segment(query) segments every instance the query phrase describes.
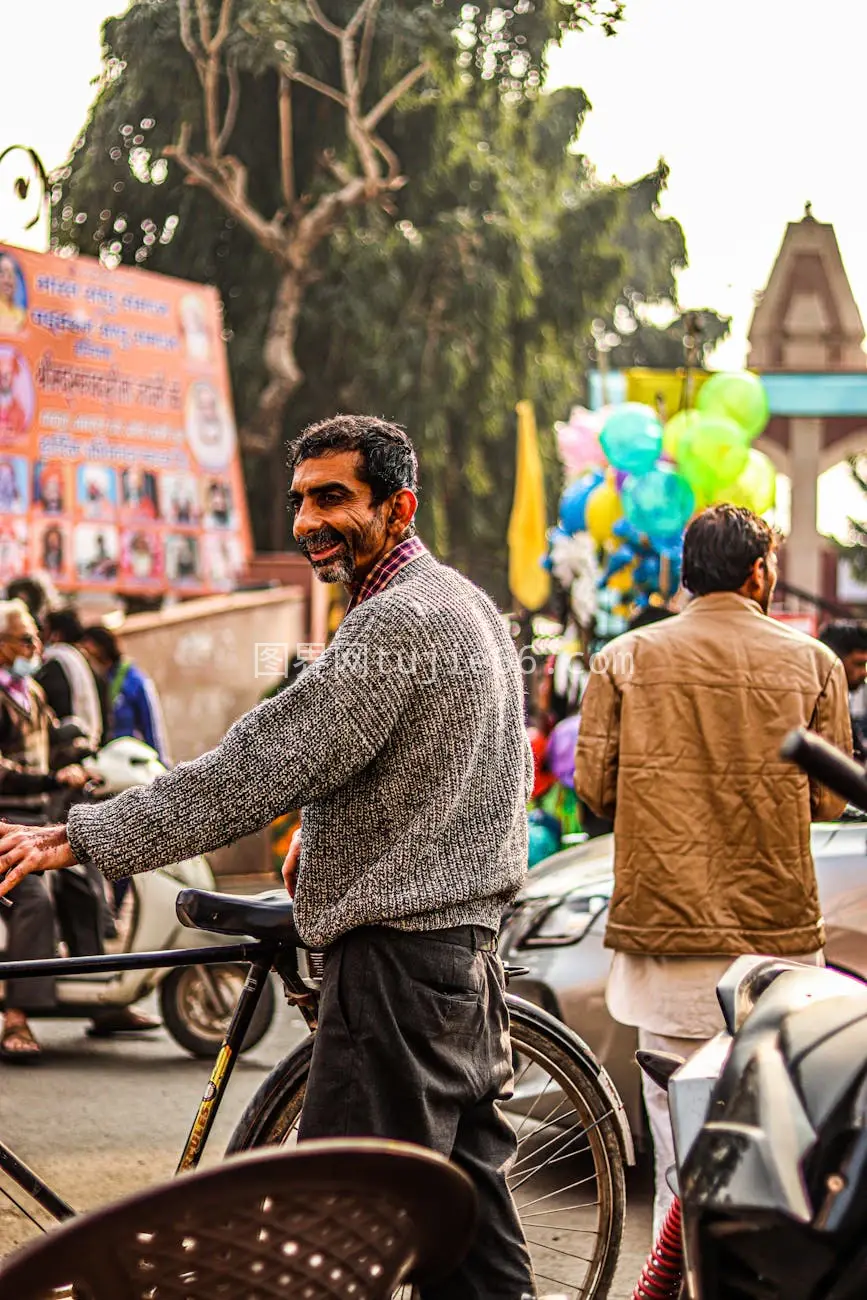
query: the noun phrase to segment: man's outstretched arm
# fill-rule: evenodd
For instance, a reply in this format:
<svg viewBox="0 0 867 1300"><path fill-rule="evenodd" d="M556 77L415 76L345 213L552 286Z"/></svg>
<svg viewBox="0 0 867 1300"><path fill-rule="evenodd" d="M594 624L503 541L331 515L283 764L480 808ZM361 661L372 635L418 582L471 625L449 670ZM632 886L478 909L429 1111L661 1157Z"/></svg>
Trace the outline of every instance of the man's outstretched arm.
<svg viewBox="0 0 867 1300"><path fill-rule="evenodd" d="M390 627L388 651L379 659L376 619L362 607L352 618L351 633L359 640L339 639L291 687L263 703L235 723L219 746L195 761L181 764L148 787L130 790L98 805L78 805L72 809L67 827L38 828L9 826L0 835L0 870L10 873L0 885L0 897L31 871L56 869L78 862L92 862L109 878L117 878L194 856L231 843L270 824L281 813L327 795L365 768L384 746L411 689L410 675L388 671L402 650Z"/></svg>

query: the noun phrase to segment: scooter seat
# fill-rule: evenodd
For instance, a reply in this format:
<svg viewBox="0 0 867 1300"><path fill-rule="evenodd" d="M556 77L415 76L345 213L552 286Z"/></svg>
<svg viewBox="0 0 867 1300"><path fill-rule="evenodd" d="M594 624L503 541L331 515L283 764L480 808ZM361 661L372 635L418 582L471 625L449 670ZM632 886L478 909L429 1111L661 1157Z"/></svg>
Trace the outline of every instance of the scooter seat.
<svg viewBox="0 0 867 1300"><path fill-rule="evenodd" d="M176 901L176 914L184 926L226 935L285 940L297 947L305 947L295 927L293 902L283 890L273 890L251 896L239 896L192 889L179 891Z"/></svg>

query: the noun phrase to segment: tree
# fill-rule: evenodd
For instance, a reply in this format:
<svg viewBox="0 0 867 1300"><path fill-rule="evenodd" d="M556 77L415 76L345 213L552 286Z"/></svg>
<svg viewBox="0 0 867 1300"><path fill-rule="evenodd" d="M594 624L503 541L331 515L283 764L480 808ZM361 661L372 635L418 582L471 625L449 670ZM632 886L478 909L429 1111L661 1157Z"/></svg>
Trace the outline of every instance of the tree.
<svg viewBox="0 0 867 1300"><path fill-rule="evenodd" d="M838 544L841 554L849 560L853 576L860 582L867 582L867 521L849 518L849 522L852 541L848 546ZM860 454L849 457L847 461L851 477L867 499L867 456Z"/></svg>
<svg viewBox="0 0 867 1300"><path fill-rule="evenodd" d="M540 95L546 39L557 30L557 17L585 7L541 4L509 11L505 35L493 31L495 9L423 4L413 10L382 0L368 68L370 95L382 97L410 65L408 27L431 69L381 125L383 142L406 166L409 184L372 202L347 208L311 261L293 350L305 382L295 390L283 425L285 433L340 410L369 410L399 420L412 430L423 466L420 529L439 554L505 600L505 532L513 481L514 405L521 396L534 400L543 432L577 400L592 343L591 324L639 285L647 301L673 301L673 272L686 255L680 226L657 219L658 200L667 175L664 165L632 186L603 185L574 146L588 104L578 89ZM273 257L248 226L224 210L200 185L189 186L171 149L177 117L193 120L201 93L179 34L176 0L141 1L105 27L108 62L87 130L55 190L55 242L217 285L223 299L236 405L242 427L252 426L270 375L263 360L277 291ZM271 46L282 40L324 85L335 42L296 5L251 2L238 13L245 43L232 145L246 160L248 191L261 210L280 200L280 119L274 108L285 74L273 65ZM322 159L329 147L346 166L350 146L338 147L344 107L295 81L293 150L297 194L331 193L336 182ZM258 544L279 547L287 541L282 447L272 458L245 457L251 511ZM552 504L560 488L550 433L545 444ZM278 27L254 26L267 8Z"/></svg>
<svg viewBox="0 0 867 1300"><path fill-rule="evenodd" d="M189 93L189 70L169 82L173 92L182 86L178 140L163 143L162 156L176 160L190 182L202 188L270 256L277 276L264 345L267 381L241 435L247 447L267 452L280 442L286 405L305 377L295 354L300 312L319 248L354 207L377 204L390 208L389 197L405 185L397 155L380 130L386 117L447 52L456 31L473 40L480 72L499 82L537 79L545 41L567 26L581 26L598 12L608 31L621 19L623 6L568 0L558 11L553 3L519 4L514 9L459 7L442 0L414 7L374 0L336 0L328 17L317 0L245 0L183 0L139 0L123 18L107 23L105 39L108 69L82 149L91 149L102 118L128 96L129 39L141 36L140 25L161 25L163 38L176 32L199 81L200 98ZM248 163L230 149L244 137L238 126L243 96L260 97L264 78L278 142L267 166L247 149ZM138 157L130 164L154 179L142 136ZM314 124L314 150L302 141ZM534 49L524 27L536 35Z"/></svg>

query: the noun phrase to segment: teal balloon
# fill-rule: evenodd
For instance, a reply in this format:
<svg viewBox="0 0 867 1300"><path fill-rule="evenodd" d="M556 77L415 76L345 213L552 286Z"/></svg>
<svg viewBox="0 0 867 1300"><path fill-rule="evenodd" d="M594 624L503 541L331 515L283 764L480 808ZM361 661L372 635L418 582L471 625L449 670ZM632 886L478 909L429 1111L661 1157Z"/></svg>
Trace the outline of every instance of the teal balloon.
<svg viewBox="0 0 867 1300"><path fill-rule="evenodd" d="M630 475L641 475L649 471L655 464L662 450L663 432L662 425L652 408L640 403L626 403L613 411L606 421L600 436L600 443L611 466Z"/></svg>
<svg viewBox="0 0 867 1300"><path fill-rule="evenodd" d="M585 531L586 525L586 507L589 496L604 480L604 474L594 471L583 476L574 483L569 485L562 494L559 509L560 526L565 533L569 535Z"/></svg>
<svg viewBox="0 0 867 1300"><path fill-rule="evenodd" d="M681 533L694 512L695 504L694 492L684 477L671 465L662 463L641 476L631 476L624 485L622 495L625 517L637 530L655 541L670 541Z"/></svg>

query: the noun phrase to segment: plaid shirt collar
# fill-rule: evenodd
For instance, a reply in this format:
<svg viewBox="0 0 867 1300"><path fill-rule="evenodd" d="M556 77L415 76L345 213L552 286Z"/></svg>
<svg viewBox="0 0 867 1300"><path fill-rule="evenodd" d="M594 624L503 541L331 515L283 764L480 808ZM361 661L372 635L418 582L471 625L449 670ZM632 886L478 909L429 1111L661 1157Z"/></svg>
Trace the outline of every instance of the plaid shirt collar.
<svg viewBox="0 0 867 1300"><path fill-rule="evenodd" d="M426 547L416 535L398 544L378 562L364 580L361 585L352 595L347 610L348 614L361 603L385 590L397 574L405 567L427 552Z"/></svg>

